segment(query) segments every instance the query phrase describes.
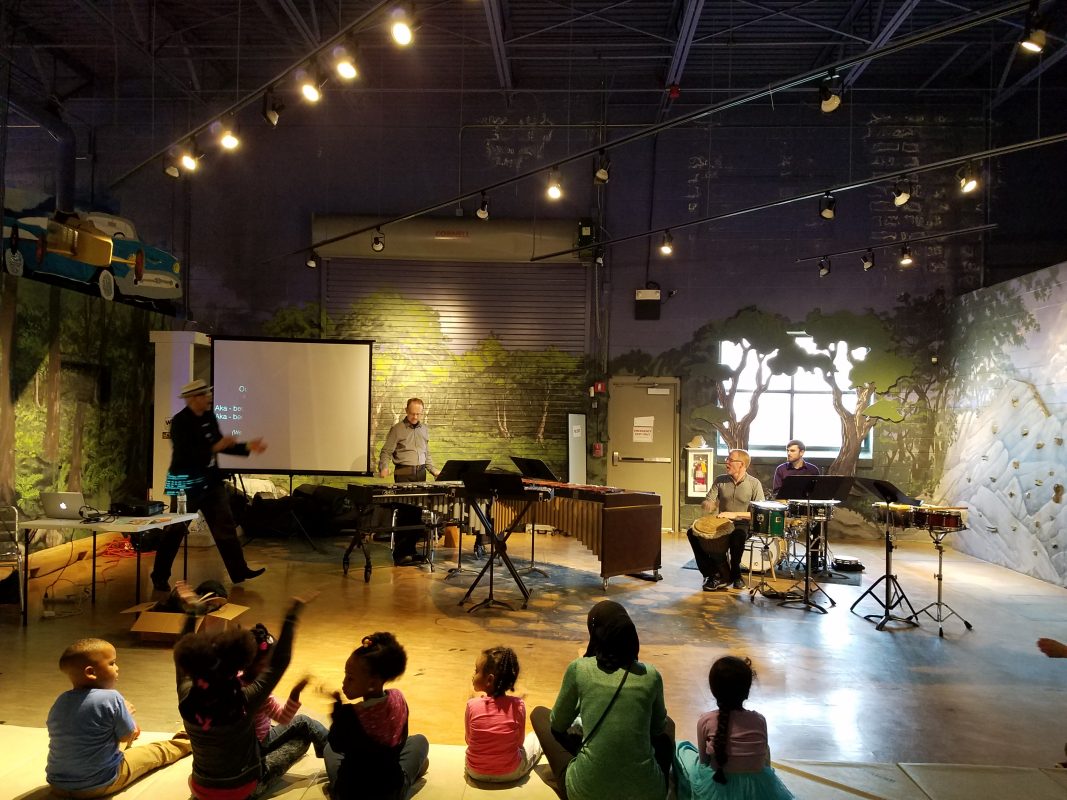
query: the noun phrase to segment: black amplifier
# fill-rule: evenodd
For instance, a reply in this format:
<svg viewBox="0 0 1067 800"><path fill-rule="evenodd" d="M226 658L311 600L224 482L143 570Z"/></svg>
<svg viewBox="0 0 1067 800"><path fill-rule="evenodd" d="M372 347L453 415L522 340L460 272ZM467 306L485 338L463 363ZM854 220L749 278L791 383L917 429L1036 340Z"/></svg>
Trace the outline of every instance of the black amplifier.
<svg viewBox="0 0 1067 800"><path fill-rule="evenodd" d="M113 515L137 517L154 516L164 513L165 507L163 501L131 501L129 502L113 502L110 507L109 513Z"/></svg>

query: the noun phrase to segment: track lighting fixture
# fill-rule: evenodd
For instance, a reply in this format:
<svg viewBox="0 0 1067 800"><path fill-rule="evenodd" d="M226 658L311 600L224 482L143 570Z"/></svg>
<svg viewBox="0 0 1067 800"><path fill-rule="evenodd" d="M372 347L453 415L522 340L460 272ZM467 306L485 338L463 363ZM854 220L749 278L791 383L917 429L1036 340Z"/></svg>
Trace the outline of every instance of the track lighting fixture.
<svg viewBox="0 0 1067 800"><path fill-rule="evenodd" d="M874 254L872 249L868 249L866 253L861 257L861 261L864 272L871 270L874 266L875 262Z"/></svg>
<svg viewBox="0 0 1067 800"><path fill-rule="evenodd" d="M334 68L338 75L346 81L350 81L358 77L358 70L355 59L348 47L342 44L336 46L332 49L330 58Z"/></svg>
<svg viewBox="0 0 1067 800"><path fill-rule="evenodd" d="M968 163L957 172L957 177L959 181L960 189L962 193L971 193L977 188L978 182L977 173L972 165Z"/></svg>
<svg viewBox="0 0 1067 800"><path fill-rule="evenodd" d="M834 82L837 76L830 72L822 81L819 88L820 108L823 113L830 113L836 110L841 104L842 100L840 90L834 88Z"/></svg>
<svg viewBox="0 0 1067 800"><path fill-rule="evenodd" d="M164 174L171 178L178 179L181 173L177 159L173 154L169 154L164 157L163 166L163 170Z"/></svg>
<svg viewBox="0 0 1067 800"><path fill-rule="evenodd" d="M264 94L261 114L264 120L273 127L277 126L280 118L280 114L284 109L284 105L275 98L272 90L269 90Z"/></svg>
<svg viewBox="0 0 1067 800"><path fill-rule="evenodd" d="M475 211L477 218L483 220L488 220L490 215L489 210L489 203L486 195L483 191L481 195L481 202L479 208Z"/></svg>
<svg viewBox="0 0 1067 800"><path fill-rule="evenodd" d="M296 70L295 77L297 83L303 96L308 102L315 103L319 102L322 96L321 89L321 83L316 69L313 67L301 67Z"/></svg>
<svg viewBox="0 0 1067 800"><path fill-rule="evenodd" d="M820 200L819 215L822 219L830 220L834 219L835 215L836 200L831 192L827 191Z"/></svg>
<svg viewBox="0 0 1067 800"><path fill-rule="evenodd" d="M371 249L375 252L379 252L383 251L385 247L384 238L380 228L376 228L376 233L372 240Z"/></svg>
<svg viewBox="0 0 1067 800"><path fill-rule="evenodd" d="M610 161L603 149L599 154L597 165L594 174L594 181L598 184L605 184L609 181L610 173Z"/></svg>
<svg viewBox="0 0 1067 800"><path fill-rule="evenodd" d="M819 259L818 268L818 273L820 278L826 277L831 271L831 260L825 257Z"/></svg>
<svg viewBox="0 0 1067 800"><path fill-rule="evenodd" d="M219 144L224 150L234 150L240 145L240 140L237 134L237 129L235 121L232 117L225 120L218 120L211 124L210 128L210 132L216 137Z"/></svg>
<svg viewBox="0 0 1067 800"><path fill-rule="evenodd" d="M1045 24L1039 13L1041 0L1030 0L1029 8L1027 14L1024 36L1020 43L1021 48L1029 53L1038 54L1044 50L1047 40Z"/></svg>
<svg viewBox="0 0 1067 800"><path fill-rule="evenodd" d="M390 15L390 29L392 37L398 45L406 47L412 43L414 32L417 28L412 9L402 4L394 8Z"/></svg>
<svg viewBox="0 0 1067 800"><path fill-rule="evenodd" d="M910 181L905 179L895 183L892 191L893 195L893 202L895 206L900 207L905 205L911 198L911 193L912 189Z"/></svg>
<svg viewBox="0 0 1067 800"><path fill-rule="evenodd" d="M659 249L661 254L665 256L669 256L673 254L673 238L669 230L665 230Z"/></svg>
<svg viewBox="0 0 1067 800"><path fill-rule="evenodd" d="M910 248L910 246L905 244L901 249L901 254L899 260L899 265L902 267L908 267L913 264L913 260Z"/></svg>
<svg viewBox="0 0 1067 800"><path fill-rule="evenodd" d="M321 264L321 258L315 250L310 250L306 258L306 266L310 269L317 269Z"/></svg>
<svg viewBox="0 0 1067 800"><path fill-rule="evenodd" d="M198 162L202 155L197 148L194 140L182 149L179 158L179 164L182 170L186 172L194 172L198 167Z"/></svg>
<svg viewBox="0 0 1067 800"><path fill-rule="evenodd" d="M560 173L558 168L553 168L550 173L546 191L547 197L551 200L555 201L561 198L563 193L560 178Z"/></svg>

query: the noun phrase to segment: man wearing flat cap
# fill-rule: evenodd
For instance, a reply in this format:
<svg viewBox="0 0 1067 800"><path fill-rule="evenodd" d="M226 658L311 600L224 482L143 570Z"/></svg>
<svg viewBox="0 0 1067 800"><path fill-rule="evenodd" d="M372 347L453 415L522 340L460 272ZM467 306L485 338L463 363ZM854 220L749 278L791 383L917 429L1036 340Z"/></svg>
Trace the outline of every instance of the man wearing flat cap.
<svg viewBox="0 0 1067 800"><path fill-rule="evenodd" d="M206 521L232 582L236 584L264 573L265 568L251 569L246 563L236 530L222 471L217 464L217 454L246 456L263 452L267 446L258 438L245 443L221 433L213 408L212 386L199 379L184 385L179 396L186 404L172 419L170 426L172 457L166 480L165 493L172 497L171 512L175 512L177 495L185 491L188 512L200 512ZM165 527L163 539L157 550L151 575L154 590L169 591L169 581L172 565L187 527L181 524Z"/></svg>

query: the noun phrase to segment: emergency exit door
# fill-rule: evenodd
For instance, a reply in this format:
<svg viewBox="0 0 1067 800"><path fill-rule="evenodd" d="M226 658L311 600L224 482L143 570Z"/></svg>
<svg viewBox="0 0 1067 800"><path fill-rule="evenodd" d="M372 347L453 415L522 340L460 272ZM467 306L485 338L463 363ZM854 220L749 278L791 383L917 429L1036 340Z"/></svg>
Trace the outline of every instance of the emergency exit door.
<svg viewBox="0 0 1067 800"><path fill-rule="evenodd" d="M678 406L679 382L678 378L618 377L609 380L608 427L607 455L608 459L607 484L621 488L655 492L661 497L662 517L661 527L666 530L677 530L678 459Z"/></svg>

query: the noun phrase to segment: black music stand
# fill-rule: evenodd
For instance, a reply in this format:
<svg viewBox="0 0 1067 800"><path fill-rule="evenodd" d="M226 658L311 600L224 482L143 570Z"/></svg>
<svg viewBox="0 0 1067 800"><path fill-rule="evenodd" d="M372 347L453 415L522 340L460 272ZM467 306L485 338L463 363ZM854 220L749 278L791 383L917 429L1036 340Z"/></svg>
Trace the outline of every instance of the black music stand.
<svg viewBox="0 0 1067 800"><path fill-rule="evenodd" d="M804 501L827 501L832 500L843 501L849 494L854 478L850 476L837 476L833 475L817 476L786 476L776 497L781 500ZM827 609L815 602L812 598L820 593L824 595L833 607L836 603L812 578L811 528L810 505L808 511L809 519L806 529L807 547L808 551L805 561L805 572L801 597L790 596L779 602L780 606L801 608L827 614ZM792 586L786 595L793 595Z"/></svg>
<svg viewBox="0 0 1067 800"><path fill-rule="evenodd" d="M559 483L561 482L544 461L539 459L509 456L524 478L528 478L532 480ZM535 566L535 547L537 531L537 521L535 512L531 530L531 549L530 566L519 571L527 574L536 572L548 578L547 571Z"/></svg>
<svg viewBox="0 0 1067 800"><path fill-rule="evenodd" d="M497 498L528 498L521 474L495 471L469 475L463 480L473 509L484 529L490 544L490 551L486 562L458 604L464 605L487 572L489 576L488 596L468 609L468 614L485 607L499 606L514 611L510 604L494 599L494 566L498 557L511 575L523 596L522 608L526 608L530 593L507 554L507 540L521 522L538 497L533 496L504 532L498 536L492 520L492 505ZM485 509L477 502L477 498L485 498Z"/></svg>
<svg viewBox="0 0 1067 800"><path fill-rule="evenodd" d="M436 482L464 482L467 477L483 474L491 462L491 459L460 460L451 459L446 461L436 478ZM456 575L475 571L467 569L462 566L462 526L460 532L457 545L456 566L447 570L446 580ZM464 506L469 509L471 504L469 498L464 500ZM469 514L463 515L469 520Z"/></svg>
<svg viewBox="0 0 1067 800"><path fill-rule="evenodd" d="M892 569L892 554L895 546L892 539L890 503L917 505L918 501L907 496L891 483L877 479L859 478L855 481L860 487L883 501L885 512L885 573L866 590L850 607L850 611L854 612L855 607L869 595L882 606L883 614L865 614L864 618L872 622L877 620L876 630L883 631L889 622L900 622L912 626L918 626L917 615ZM909 617L902 617L892 614L893 610L903 604L911 613ZM879 599L875 593L876 587L884 581L885 600Z"/></svg>

